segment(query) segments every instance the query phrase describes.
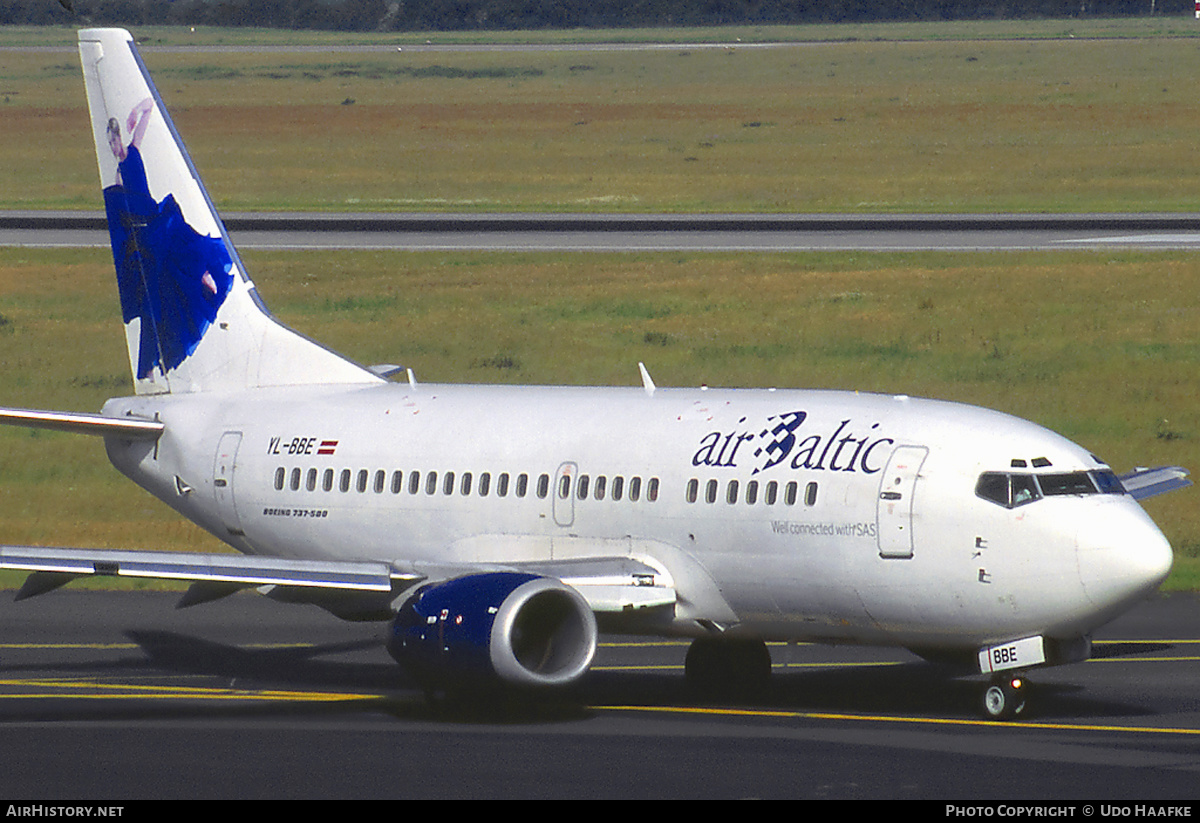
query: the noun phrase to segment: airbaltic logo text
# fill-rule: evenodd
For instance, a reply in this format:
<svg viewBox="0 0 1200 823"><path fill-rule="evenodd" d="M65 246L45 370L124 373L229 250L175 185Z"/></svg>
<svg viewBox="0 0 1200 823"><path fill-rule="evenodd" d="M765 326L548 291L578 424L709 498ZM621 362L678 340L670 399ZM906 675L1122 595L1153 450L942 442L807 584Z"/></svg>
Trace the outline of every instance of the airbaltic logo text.
<svg viewBox="0 0 1200 823"><path fill-rule="evenodd" d="M767 417L767 426L757 434L751 431L710 432L700 439L700 447L692 457L692 466L738 467L739 451L743 460L749 455L756 464L753 475L789 461L792 469L826 470L875 474L883 468L884 458L873 454L878 446L896 442L891 438L878 436L879 422L862 428L850 418L842 420L832 431L801 429L808 415L802 410ZM738 422L740 427L747 420L743 416ZM766 443L757 447L748 444Z"/></svg>

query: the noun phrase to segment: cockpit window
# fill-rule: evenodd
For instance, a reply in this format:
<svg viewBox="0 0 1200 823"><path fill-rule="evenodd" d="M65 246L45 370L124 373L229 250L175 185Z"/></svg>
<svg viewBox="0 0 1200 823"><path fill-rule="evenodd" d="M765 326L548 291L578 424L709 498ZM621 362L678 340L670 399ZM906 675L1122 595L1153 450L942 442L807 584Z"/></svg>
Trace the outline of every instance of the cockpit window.
<svg viewBox="0 0 1200 823"><path fill-rule="evenodd" d="M986 472L981 474L976 487L977 496L1007 508L1012 508L1039 500L1042 495L1032 475L997 472Z"/></svg>
<svg viewBox="0 0 1200 823"><path fill-rule="evenodd" d="M1003 473L985 472L979 478L976 488L976 495L982 498L1006 507L1010 507L1009 488L1009 476Z"/></svg>
<svg viewBox="0 0 1200 823"><path fill-rule="evenodd" d="M1012 503L1013 507L1036 501L1042 496L1032 475L1022 474L1011 475Z"/></svg>
<svg viewBox="0 0 1200 823"><path fill-rule="evenodd" d="M1065 473L1032 474L995 472L985 472L980 475L975 490L977 496L1007 508L1013 508L1037 501L1044 497L1059 496L1106 494L1124 494L1125 490L1113 472L1108 469Z"/></svg>
<svg viewBox="0 0 1200 823"><path fill-rule="evenodd" d="M1117 476L1110 470L1097 470L1089 473L1093 479L1101 494L1124 494L1125 490Z"/></svg>
<svg viewBox="0 0 1200 823"><path fill-rule="evenodd" d="M1037 478L1043 493L1047 496L1080 495L1093 494L1099 492L1086 472L1078 472L1074 473L1060 473L1041 475Z"/></svg>

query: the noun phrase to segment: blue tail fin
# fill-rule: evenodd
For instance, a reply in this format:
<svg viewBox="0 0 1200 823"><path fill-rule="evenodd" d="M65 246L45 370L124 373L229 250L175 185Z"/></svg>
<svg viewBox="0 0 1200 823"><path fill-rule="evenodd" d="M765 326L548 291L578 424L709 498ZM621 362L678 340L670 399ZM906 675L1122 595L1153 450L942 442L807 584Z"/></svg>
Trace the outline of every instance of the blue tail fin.
<svg viewBox="0 0 1200 823"><path fill-rule="evenodd" d="M136 393L187 392L301 384L378 382L377 376L277 323L264 308L205 190L127 31L116 29L81 30L79 43Z"/></svg>

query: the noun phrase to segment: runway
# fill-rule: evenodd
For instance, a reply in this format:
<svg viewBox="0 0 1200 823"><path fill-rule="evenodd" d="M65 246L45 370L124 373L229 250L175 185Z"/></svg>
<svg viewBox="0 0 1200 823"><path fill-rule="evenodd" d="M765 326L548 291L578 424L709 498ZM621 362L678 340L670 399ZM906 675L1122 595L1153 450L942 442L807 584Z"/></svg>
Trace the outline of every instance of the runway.
<svg viewBox="0 0 1200 823"><path fill-rule="evenodd" d="M774 684L755 699L704 701L689 691L681 674L685 644L648 638L604 637L595 668L572 702L432 711L382 649L380 625L344 623L314 608L282 605L249 593L179 612L170 593L63 591L22 603L0 602L0 717L5 741L0 793L10 798L105 801L144 798L870 798L1041 801L1195 800L1200 768L1200 598L1182 594L1156 597L1100 632L1094 661L1035 673L1032 715L1003 725L977 720L972 709L975 686L900 651L773 645Z"/></svg>
<svg viewBox="0 0 1200 823"><path fill-rule="evenodd" d="M560 251L637 251L774 252L801 251L978 251L1100 249L1187 250L1200 248L1200 216L1188 214L990 215L811 215L490 214L472 215L351 213L343 214L292 214L236 213L224 217L230 237L240 249L303 250L307 249ZM0 246L37 248L108 247L109 241L102 212L0 212Z"/></svg>

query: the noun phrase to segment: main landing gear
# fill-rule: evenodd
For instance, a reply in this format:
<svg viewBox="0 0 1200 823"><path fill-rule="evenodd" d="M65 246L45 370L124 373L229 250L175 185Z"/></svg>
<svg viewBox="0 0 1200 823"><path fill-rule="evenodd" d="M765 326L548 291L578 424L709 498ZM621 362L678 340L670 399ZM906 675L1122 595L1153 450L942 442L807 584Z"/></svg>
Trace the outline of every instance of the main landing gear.
<svg viewBox="0 0 1200 823"><path fill-rule="evenodd" d="M693 641L688 650L685 661L685 675L689 684L704 693L716 696L743 696L762 691L770 680L772 662L766 645L762 640L719 637L703 637Z"/></svg>
<svg viewBox="0 0 1200 823"><path fill-rule="evenodd" d="M1005 720L1014 718L1026 709L1028 682L1020 673L994 676L988 686L983 690L980 708L984 717L993 720Z"/></svg>

